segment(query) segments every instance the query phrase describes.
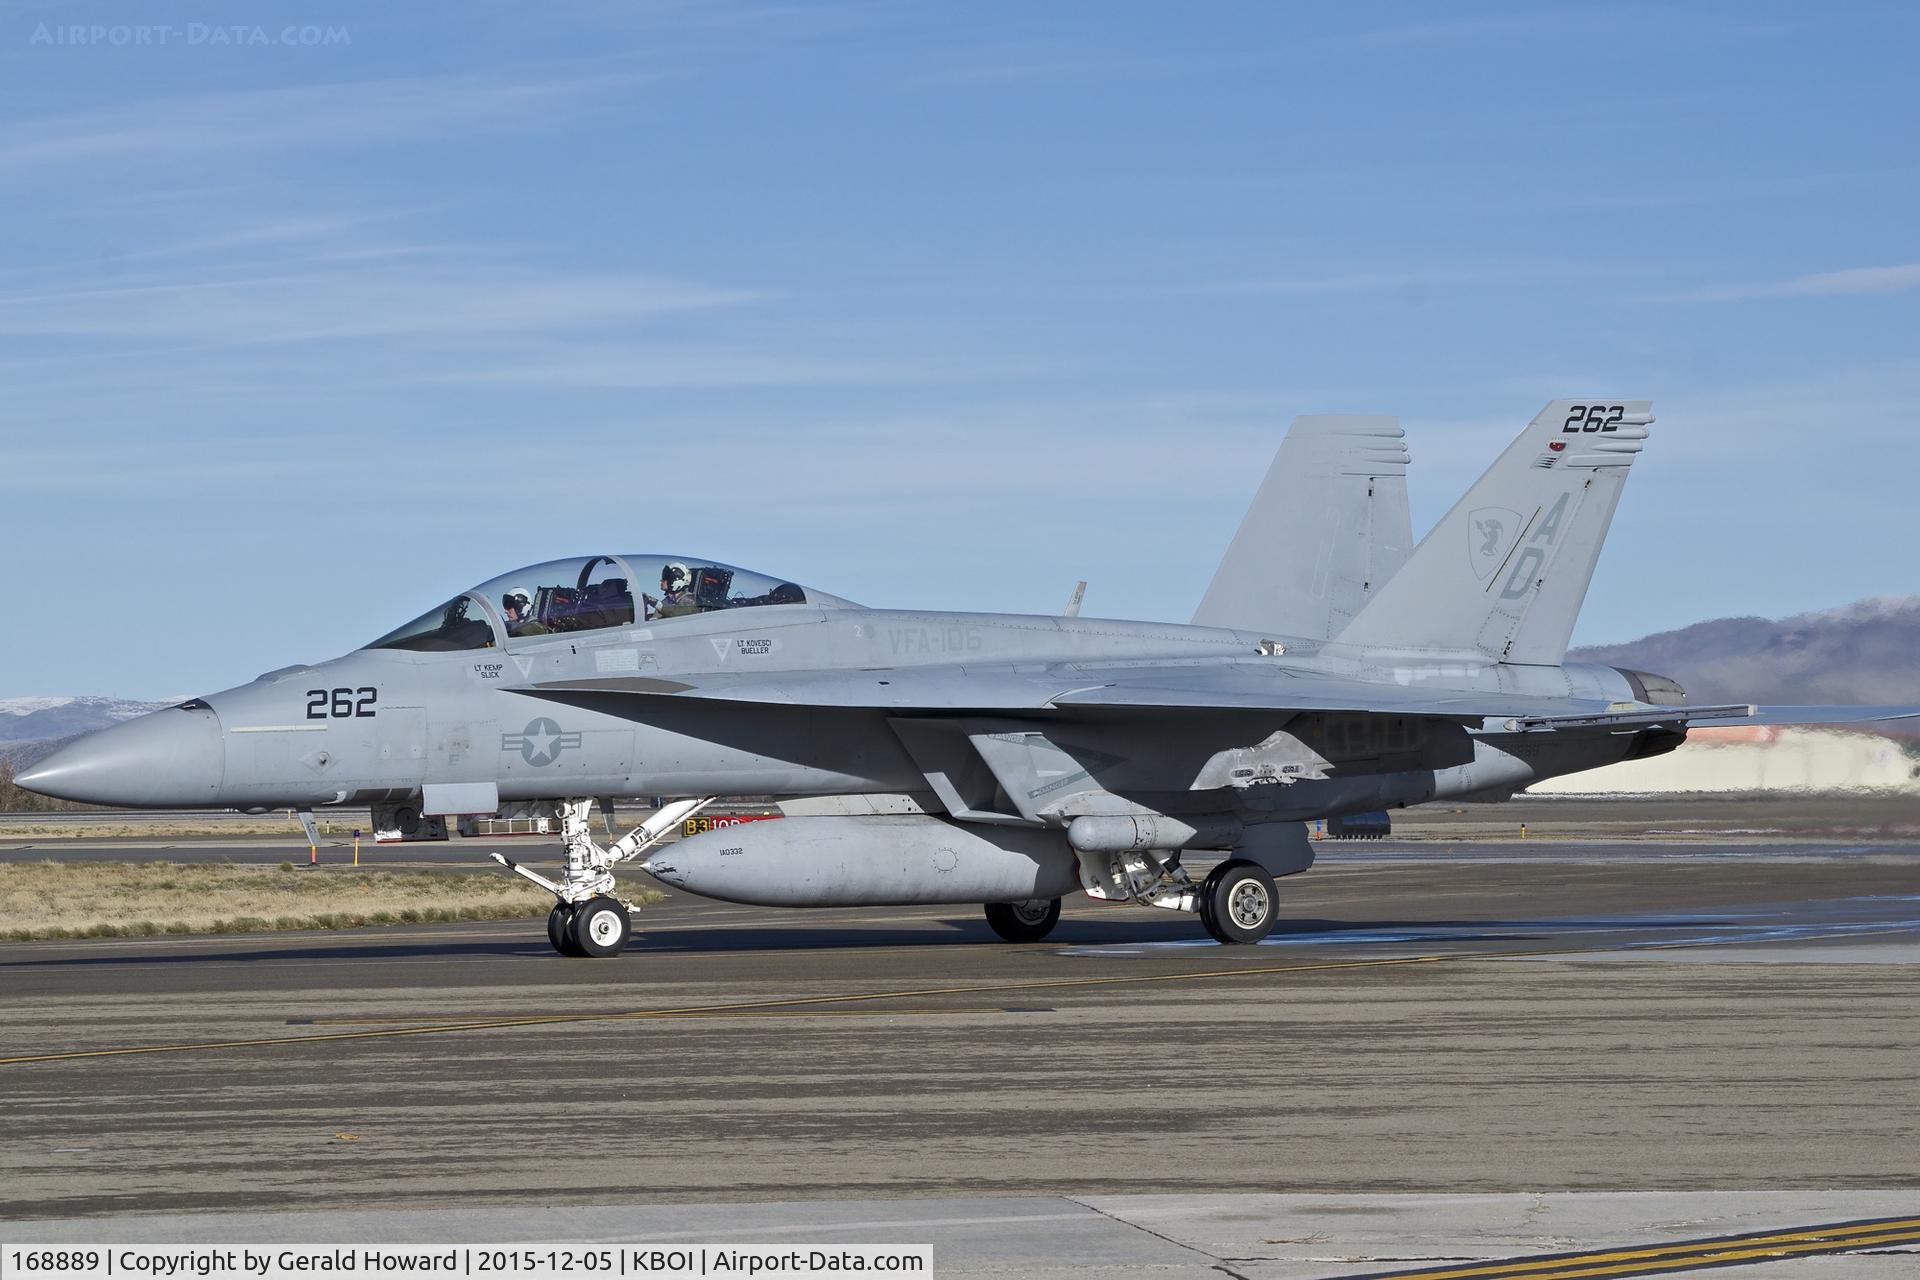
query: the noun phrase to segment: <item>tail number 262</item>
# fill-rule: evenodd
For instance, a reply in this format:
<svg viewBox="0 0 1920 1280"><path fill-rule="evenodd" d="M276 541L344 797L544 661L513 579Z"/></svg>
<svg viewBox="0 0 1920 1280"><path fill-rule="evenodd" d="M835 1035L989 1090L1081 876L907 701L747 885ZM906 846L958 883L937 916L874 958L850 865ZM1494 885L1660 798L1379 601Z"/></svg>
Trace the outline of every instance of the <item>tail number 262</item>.
<svg viewBox="0 0 1920 1280"><path fill-rule="evenodd" d="M1596 405L1572 405L1563 427L1563 434L1578 433L1615 432L1623 419L1625 410L1623 405Z"/></svg>

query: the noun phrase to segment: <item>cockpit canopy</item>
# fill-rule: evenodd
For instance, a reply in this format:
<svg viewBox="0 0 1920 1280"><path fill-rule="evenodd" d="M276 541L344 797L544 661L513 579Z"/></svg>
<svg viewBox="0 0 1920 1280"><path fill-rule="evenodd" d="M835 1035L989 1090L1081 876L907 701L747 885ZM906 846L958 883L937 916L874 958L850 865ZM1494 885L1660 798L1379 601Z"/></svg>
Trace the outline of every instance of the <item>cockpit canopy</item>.
<svg viewBox="0 0 1920 1280"><path fill-rule="evenodd" d="M851 602L747 570L696 557L653 555L629 556L603 555L528 566L479 585L373 642L367 648L439 651L482 649L533 638L650 623L694 614L748 607L803 604L830 607L854 607Z"/></svg>

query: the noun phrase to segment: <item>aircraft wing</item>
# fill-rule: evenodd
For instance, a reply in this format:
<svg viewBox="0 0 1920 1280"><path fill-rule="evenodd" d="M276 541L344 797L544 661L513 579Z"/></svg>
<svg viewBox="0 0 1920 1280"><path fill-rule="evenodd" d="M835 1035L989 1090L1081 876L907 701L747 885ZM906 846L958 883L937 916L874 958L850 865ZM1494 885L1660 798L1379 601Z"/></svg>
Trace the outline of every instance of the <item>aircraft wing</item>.
<svg viewBox="0 0 1920 1280"><path fill-rule="evenodd" d="M611 710L625 702L637 713L647 701L705 701L774 706L902 711L1036 714L1130 710L1196 711L1351 712L1442 718L1470 724L1491 719L1506 720L1508 732L1620 728L1698 720L1734 724L1829 724L1920 715L1920 707L1763 708L1736 706L1652 708L1586 699L1456 691L1342 679L1263 663L1211 661L1199 663L1070 664L1039 667L937 666L872 671L690 676L685 680L635 676L535 684L515 691L572 702L588 701Z"/></svg>

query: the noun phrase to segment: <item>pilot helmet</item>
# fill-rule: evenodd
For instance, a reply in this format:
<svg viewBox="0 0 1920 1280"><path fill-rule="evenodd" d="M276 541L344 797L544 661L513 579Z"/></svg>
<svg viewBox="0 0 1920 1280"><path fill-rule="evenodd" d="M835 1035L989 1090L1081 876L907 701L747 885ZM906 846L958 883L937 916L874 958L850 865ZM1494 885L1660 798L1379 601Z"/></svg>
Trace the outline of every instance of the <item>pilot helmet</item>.
<svg viewBox="0 0 1920 1280"><path fill-rule="evenodd" d="M503 608L516 611L524 618L530 613L530 597L524 589L514 588L508 590L502 597Z"/></svg>
<svg viewBox="0 0 1920 1280"><path fill-rule="evenodd" d="M684 590L691 584L691 573L686 565L678 562L669 562L663 566L661 577L661 586L664 591L675 592Z"/></svg>

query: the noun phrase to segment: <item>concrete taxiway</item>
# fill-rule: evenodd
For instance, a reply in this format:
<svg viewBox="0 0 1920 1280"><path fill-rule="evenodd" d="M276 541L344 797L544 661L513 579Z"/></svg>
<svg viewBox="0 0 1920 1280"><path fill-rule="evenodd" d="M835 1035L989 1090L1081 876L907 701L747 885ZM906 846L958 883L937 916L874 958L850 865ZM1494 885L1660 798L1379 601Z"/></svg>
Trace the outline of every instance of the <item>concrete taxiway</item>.
<svg viewBox="0 0 1920 1280"><path fill-rule="evenodd" d="M413 1210L494 1205L668 1204L701 1239L753 1217L702 1217L694 1204L942 1198L1018 1198L1067 1192L1084 1215L1111 1198L1182 1192L1359 1197L1411 1193L1821 1190L1867 1197L1752 1219L1756 1231L1919 1211L1920 849L1905 843L1701 844L1329 848L1315 871L1284 883L1291 922L1261 948L1219 948L1178 916L1076 903L1047 944L1003 946L970 909L779 912L674 897L644 914L635 946L613 961L562 961L529 922L217 938L121 939L0 945L0 1217L21 1221L155 1213ZM1316 1231L1269 1204L1250 1232ZM1803 1263L1831 1275L1875 1257ZM1624 1242L1567 1231L1568 1247Z"/></svg>
<svg viewBox="0 0 1920 1280"><path fill-rule="evenodd" d="M1899 1191L1379 1196L1171 1194L716 1204L693 1210L682 1204L123 1217L109 1221L5 1223L0 1229L8 1243L295 1244L357 1245L552 1242L575 1250L624 1245L627 1251L671 1250L720 1240L784 1248L930 1244L935 1274L946 1279L1046 1274L1081 1280L1104 1278L1287 1280L1394 1275L1406 1280L1543 1280L1676 1274L1771 1261L1790 1264L1769 1274L1815 1275L1824 1280L1895 1280L1920 1265L1920 1222L1913 1195Z"/></svg>

